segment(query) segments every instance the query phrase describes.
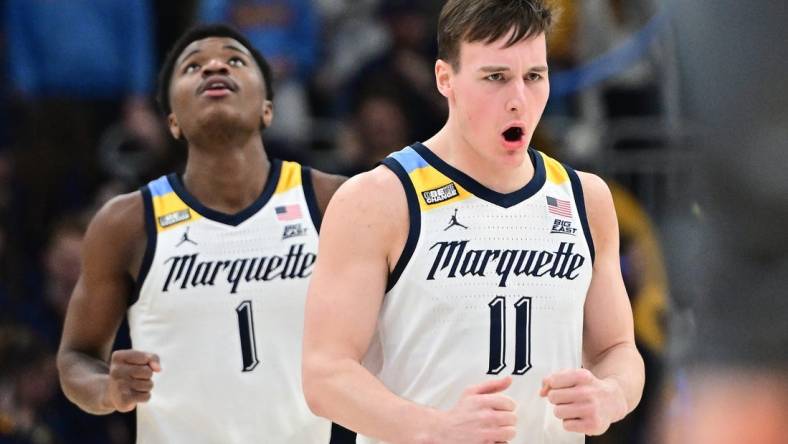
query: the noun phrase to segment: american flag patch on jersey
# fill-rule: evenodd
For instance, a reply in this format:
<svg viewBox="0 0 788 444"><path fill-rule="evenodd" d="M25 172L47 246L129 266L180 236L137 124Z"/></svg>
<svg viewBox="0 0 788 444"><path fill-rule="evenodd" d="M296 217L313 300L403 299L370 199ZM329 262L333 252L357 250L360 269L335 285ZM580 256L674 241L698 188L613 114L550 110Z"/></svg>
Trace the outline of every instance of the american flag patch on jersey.
<svg viewBox="0 0 788 444"><path fill-rule="evenodd" d="M569 201L565 201L548 196L546 198L547 200L548 212L554 215L567 218L571 218L572 216L571 204Z"/></svg>
<svg viewBox="0 0 788 444"><path fill-rule="evenodd" d="M278 220L283 221L288 221L302 218L302 214L301 209L299 204L293 204L289 205L279 206L275 207L275 212Z"/></svg>

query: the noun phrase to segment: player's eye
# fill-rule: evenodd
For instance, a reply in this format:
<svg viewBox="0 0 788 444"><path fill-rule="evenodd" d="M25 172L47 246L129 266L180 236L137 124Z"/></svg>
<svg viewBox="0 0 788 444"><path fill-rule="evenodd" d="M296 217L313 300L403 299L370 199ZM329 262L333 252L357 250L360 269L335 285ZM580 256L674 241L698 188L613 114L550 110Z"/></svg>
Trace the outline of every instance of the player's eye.
<svg viewBox="0 0 788 444"><path fill-rule="evenodd" d="M246 63L242 58L238 57L232 57L227 63L231 66L246 66Z"/></svg>
<svg viewBox="0 0 788 444"><path fill-rule="evenodd" d="M503 74L501 73L494 73L485 77L486 80L497 82L505 79Z"/></svg>
<svg viewBox="0 0 788 444"><path fill-rule="evenodd" d="M192 62L185 66L184 70L183 68L183 73L188 74L188 73L192 73L198 70L200 66L199 64Z"/></svg>
<svg viewBox="0 0 788 444"><path fill-rule="evenodd" d="M535 72L532 72L527 74L526 79L530 81L537 81L542 79L543 77L543 75L539 73Z"/></svg>

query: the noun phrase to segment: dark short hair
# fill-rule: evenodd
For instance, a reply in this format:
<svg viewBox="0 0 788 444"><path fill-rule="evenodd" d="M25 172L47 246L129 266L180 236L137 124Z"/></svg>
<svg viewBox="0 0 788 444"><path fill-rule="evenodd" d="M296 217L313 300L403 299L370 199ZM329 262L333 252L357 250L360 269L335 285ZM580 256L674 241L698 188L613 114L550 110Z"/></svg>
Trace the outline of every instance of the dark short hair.
<svg viewBox="0 0 788 444"><path fill-rule="evenodd" d="M459 51L461 42L478 42L491 43L503 37L512 30L514 30L505 47L511 46L523 40L549 31L554 21L554 11L545 0L448 0L441 10L438 25L438 57L451 64L455 70L459 70Z"/></svg>
<svg viewBox="0 0 788 444"><path fill-rule="evenodd" d="M261 53L237 30L225 24L207 24L193 27L185 32L174 44L167 55L159 73L158 79L157 102L162 112L166 115L172 113L169 95L172 75L176 61L186 47L195 41L212 37L226 37L236 40L250 52L261 72L265 87L267 100L273 100L272 73L270 66Z"/></svg>

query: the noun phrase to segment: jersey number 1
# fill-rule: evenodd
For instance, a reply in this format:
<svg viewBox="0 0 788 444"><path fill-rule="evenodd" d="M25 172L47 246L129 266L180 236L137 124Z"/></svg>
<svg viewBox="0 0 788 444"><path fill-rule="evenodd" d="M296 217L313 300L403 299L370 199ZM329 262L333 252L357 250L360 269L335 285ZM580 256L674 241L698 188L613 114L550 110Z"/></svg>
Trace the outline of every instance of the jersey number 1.
<svg viewBox="0 0 788 444"><path fill-rule="evenodd" d="M488 304L490 308L490 348L488 374L497 375L506 367L505 357L506 349L506 299L502 296L497 296ZM531 297L522 297L514 304L515 312L515 359L513 375L523 375L532 367L530 351L531 321Z"/></svg>
<svg viewBox="0 0 788 444"><path fill-rule="evenodd" d="M257 355L251 300L248 300L243 302L235 309L237 314L240 338L243 366L242 372L247 372L252 371L259 363Z"/></svg>

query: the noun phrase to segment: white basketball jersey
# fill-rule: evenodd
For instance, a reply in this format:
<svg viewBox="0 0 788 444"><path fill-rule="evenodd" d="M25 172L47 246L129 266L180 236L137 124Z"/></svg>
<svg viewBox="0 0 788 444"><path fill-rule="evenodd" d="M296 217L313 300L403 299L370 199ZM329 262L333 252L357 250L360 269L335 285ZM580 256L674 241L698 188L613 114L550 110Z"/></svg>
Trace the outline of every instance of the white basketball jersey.
<svg viewBox="0 0 788 444"><path fill-rule="evenodd" d="M314 196L309 169L292 162L272 161L269 177L260 197L248 208L232 216L206 208L187 192L177 175L162 177L143 187L148 244L139 279L139 296L127 312L133 348L159 354L163 371L154 375L151 401L137 405L137 440L141 443L329 443L331 422L314 416L307 407L301 387L301 357L305 298L317 251L320 214Z"/></svg>
<svg viewBox="0 0 788 444"><path fill-rule="evenodd" d="M495 193L441 160L425 146L417 143L389 156L383 163L398 175L405 188L410 214L410 231L402 256L393 270L379 316L376 336L364 362L393 393L417 403L445 410L455 405L465 388L491 378L512 375L513 383L504 393L517 401L517 436L511 443L569 444L584 443L584 435L564 431L547 400L538 396L543 378L556 370L581 367L584 302L592 274L593 246L587 224L581 186L575 171L531 148L528 153L535 168L534 178L523 188L510 194ZM359 442L372 443L371 439L360 437Z"/></svg>

